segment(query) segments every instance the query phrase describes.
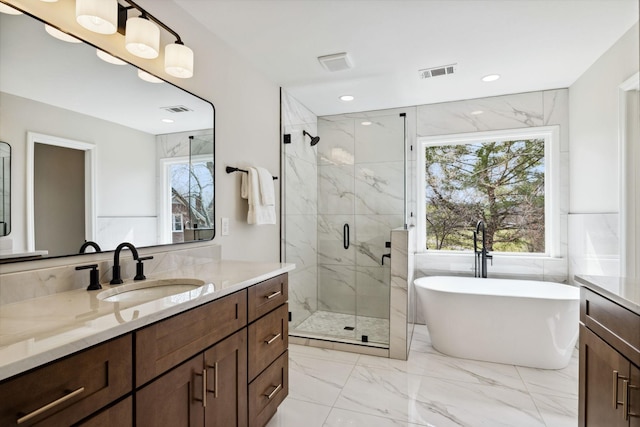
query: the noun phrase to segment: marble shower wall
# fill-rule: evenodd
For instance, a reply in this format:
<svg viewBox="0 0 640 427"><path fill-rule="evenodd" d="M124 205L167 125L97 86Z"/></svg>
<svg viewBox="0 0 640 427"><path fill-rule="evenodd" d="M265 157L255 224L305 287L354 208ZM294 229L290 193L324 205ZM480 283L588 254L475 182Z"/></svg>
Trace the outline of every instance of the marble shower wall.
<svg viewBox="0 0 640 427"><path fill-rule="evenodd" d="M389 319L390 303L390 264L387 258L382 266L382 255L391 252L384 244L390 241L390 230L404 225L404 119L399 116L400 109L378 112L321 117L318 121L318 132L322 139L318 146L318 306L321 310ZM349 249L344 248L346 225L348 225ZM367 126L361 122L371 122Z"/></svg>
<svg viewBox="0 0 640 427"><path fill-rule="evenodd" d="M293 329L318 309L318 287L317 283L318 271L317 261L318 255L318 245L317 241L318 229L317 204L318 195L317 146L311 147L309 138L303 135L303 129L315 136L317 132L317 118L313 113L284 91L282 91L281 109L283 128L283 134L291 134L291 143L283 145L282 169L281 174L285 184L283 198L284 202L283 211L284 217L282 243L285 262L296 263L296 269L289 273L289 309L293 316L289 327Z"/></svg>

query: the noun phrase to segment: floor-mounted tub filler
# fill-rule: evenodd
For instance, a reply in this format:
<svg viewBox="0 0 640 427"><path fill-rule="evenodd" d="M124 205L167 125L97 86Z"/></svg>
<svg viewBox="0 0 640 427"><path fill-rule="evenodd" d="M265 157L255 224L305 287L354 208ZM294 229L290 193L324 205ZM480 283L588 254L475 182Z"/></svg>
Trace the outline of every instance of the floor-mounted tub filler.
<svg viewBox="0 0 640 427"><path fill-rule="evenodd" d="M470 359L547 369L560 369L568 366L578 337L579 313L579 287L550 282L536 281L437 276L419 278L414 281L433 346L436 350L451 356Z"/></svg>

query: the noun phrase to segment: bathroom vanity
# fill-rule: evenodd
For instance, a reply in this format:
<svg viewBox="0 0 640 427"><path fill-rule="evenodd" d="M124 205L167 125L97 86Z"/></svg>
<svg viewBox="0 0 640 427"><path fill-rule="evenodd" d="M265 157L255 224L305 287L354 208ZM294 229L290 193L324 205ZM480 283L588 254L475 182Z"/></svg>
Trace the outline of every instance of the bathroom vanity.
<svg viewBox="0 0 640 427"><path fill-rule="evenodd" d="M109 303L96 298L99 291L74 290L0 307L0 319L4 324L0 355L0 425L166 426L264 426L273 415L288 393L288 271L294 267L289 264L259 264L219 261L205 279L219 278L196 290L138 304L125 302ZM58 305L66 307L66 321L48 328L45 324L47 316L59 323L62 316L54 313ZM5 334L10 321L14 326L15 336ZM55 343L39 349L38 341ZM15 311L27 310L22 319Z"/></svg>
<svg viewBox="0 0 640 427"><path fill-rule="evenodd" d="M576 276L576 280L582 285L581 294L580 329L579 426L639 427L640 421L640 284L635 281L619 278L588 276Z"/></svg>

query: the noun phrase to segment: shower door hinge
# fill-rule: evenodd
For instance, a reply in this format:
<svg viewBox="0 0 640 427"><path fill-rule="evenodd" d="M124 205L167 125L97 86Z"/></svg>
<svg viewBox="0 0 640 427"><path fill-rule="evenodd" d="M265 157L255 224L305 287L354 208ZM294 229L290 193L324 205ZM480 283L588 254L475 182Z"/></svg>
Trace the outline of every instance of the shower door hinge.
<svg viewBox="0 0 640 427"><path fill-rule="evenodd" d="M413 151L413 145L410 145L410 151Z"/></svg>
<svg viewBox="0 0 640 427"><path fill-rule="evenodd" d="M399 116L402 117L406 117L406 113L400 113Z"/></svg>
<svg viewBox="0 0 640 427"><path fill-rule="evenodd" d="M286 144L290 144L291 142L291 134L284 134L283 137L283 143Z"/></svg>
<svg viewBox="0 0 640 427"><path fill-rule="evenodd" d="M289 311L288 314L288 321L291 322L292 320L292 312Z"/></svg>

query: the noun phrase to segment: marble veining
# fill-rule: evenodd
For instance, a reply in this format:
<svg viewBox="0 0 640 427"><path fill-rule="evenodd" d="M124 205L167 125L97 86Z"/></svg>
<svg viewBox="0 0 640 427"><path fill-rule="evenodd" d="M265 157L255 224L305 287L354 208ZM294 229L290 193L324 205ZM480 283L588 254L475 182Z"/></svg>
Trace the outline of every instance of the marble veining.
<svg viewBox="0 0 640 427"><path fill-rule="evenodd" d="M506 365L453 358L439 353L431 347L428 332L424 325L416 325L413 340L407 361L290 345L290 394L266 427L331 427L335 426L366 427L383 427L452 426L459 427L496 426L575 427L577 423L578 402L577 395L578 383L577 350L569 367L558 371L537 370Z"/></svg>

